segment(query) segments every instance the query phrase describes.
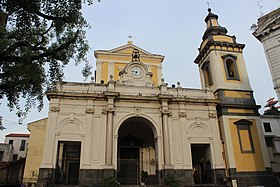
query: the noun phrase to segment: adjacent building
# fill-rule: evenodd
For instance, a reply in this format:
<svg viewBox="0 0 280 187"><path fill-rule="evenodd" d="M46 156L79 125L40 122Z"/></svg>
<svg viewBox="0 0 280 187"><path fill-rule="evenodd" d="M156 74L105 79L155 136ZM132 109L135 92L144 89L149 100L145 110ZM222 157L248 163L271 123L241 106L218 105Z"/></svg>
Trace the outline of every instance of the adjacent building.
<svg viewBox="0 0 280 187"><path fill-rule="evenodd" d="M0 143L0 161L6 162L14 160L13 159L13 152L14 150L12 145L10 144L4 143Z"/></svg>
<svg viewBox="0 0 280 187"><path fill-rule="evenodd" d="M28 124L28 129L30 132L29 142L28 149L24 171L23 182L26 186L30 186L37 183L37 181L39 173L39 169L41 166L43 158L44 152L44 145L46 134L45 135L46 131L47 118L46 118Z"/></svg>
<svg viewBox="0 0 280 187"><path fill-rule="evenodd" d="M273 172L274 172L276 176L280 179L280 116L278 115L261 115L261 119L263 127L264 134L267 148L268 150L269 157Z"/></svg>
<svg viewBox="0 0 280 187"><path fill-rule="evenodd" d="M50 103L48 118L30 124L29 129L31 133L29 151L27 157L25 173L26 183L33 177L36 186L71 185L78 185L84 187L100 185L113 177L122 185L164 185L168 179L172 178L184 185L225 185L230 184L241 187L254 186L266 186L275 187L279 185L272 171L262 129L262 124L249 80L243 56L243 49L245 45L237 42L235 36L227 35L227 29L219 25L218 16L209 11L205 19L206 27L195 63L199 71L202 88L198 89L182 88L179 83L175 86L168 87L161 73L164 56L151 53L135 45L130 41L125 45L109 50L98 50L94 53L96 60L96 82L87 83L69 82L62 82L56 90L46 93Z"/></svg>
<svg viewBox="0 0 280 187"><path fill-rule="evenodd" d="M29 134L22 134L12 133L5 136L5 143L13 146L13 161L17 160L21 158L25 158L26 157L28 142L29 138Z"/></svg>
<svg viewBox="0 0 280 187"><path fill-rule="evenodd" d="M277 9L265 15L258 19L256 31L253 34L263 45L267 60L271 73L272 79L276 93L277 93L278 99L280 99L280 8Z"/></svg>

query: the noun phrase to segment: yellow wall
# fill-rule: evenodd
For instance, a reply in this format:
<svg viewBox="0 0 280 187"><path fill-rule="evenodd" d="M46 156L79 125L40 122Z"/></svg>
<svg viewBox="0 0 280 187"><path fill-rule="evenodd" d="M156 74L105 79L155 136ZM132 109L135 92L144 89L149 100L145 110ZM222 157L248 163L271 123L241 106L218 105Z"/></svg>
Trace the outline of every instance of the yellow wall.
<svg viewBox="0 0 280 187"><path fill-rule="evenodd" d="M152 66L151 69L151 70L153 74L152 81L156 84L158 85L159 84L158 81L158 71L156 66Z"/></svg>
<svg viewBox="0 0 280 187"><path fill-rule="evenodd" d="M106 83L108 82L108 62L103 62L102 65L102 71L101 69L102 73L101 76L101 80L103 80L105 84Z"/></svg>
<svg viewBox="0 0 280 187"><path fill-rule="evenodd" d="M229 36L218 35L214 36L213 37L214 41L219 41L224 42L233 43L233 39Z"/></svg>
<svg viewBox="0 0 280 187"><path fill-rule="evenodd" d="M226 90L225 92L224 90L224 95L225 97L240 98L251 98L251 94L250 92L246 92L234 91Z"/></svg>
<svg viewBox="0 0 280 187"><path fill-rule="evenodd" d="M265 171L264 161L263 158L259 139L255 120L248 120L254 123L250 126L250 127L252 135L254 150L256 151L253 153L241 153L239 142L237 126L233 123L241 119L229 119L229 122L232 139L233 146L237 172L241 172L260 171ZM249 149L250 147L249 135L244 131L240 130L242 131L240 132L243 148L243 150Z"/></svg>
<svg viewBox="0 0 280 187"><path fill-rule="evenodd" d="M219 26L218 21L215 19L210 20L212 21L212 26Z"/></svg>
<svg viewBox="0 0 280 187"><path fill-rule="evenodd" d="M255 112L253 110L247 109L238 109L228 108L228 112L233 113L241 113L252 114Z"/></svg>
<svg viewBox="0 0 280 187"><path fill-rule="evenodd" d="M102 71L97 73L97 80L104 80L104 83L107 83L109 79L109 73L113 72L112 73L115 81L119 80L119 73L120 69L124 69L126 65L130 63L132 60L132 56L133 50L138 47L132 45L132 42L129 41L127 45L111 50L107 51L103 50L97 50L94 55L99 63L101 63L101 67L98 68L97 71ZM158 80L160 79L161 74L161 70L160 68L160 73L158 67L161 67L162 61L163 63L164 56L149 53L144 51L139 48L140 58L140 62L141 62L148 65L148 67L152 67L148 70L153 74L152 81L157 85L159 84Z"/></svg>
<svg viewBox="0 0 280 187"><path fill-rule="evenodd" d="M30 131L30 135L27 154L25 167L23 181L25 184L30 183L36 183L37 181L38 175L39 173L39 169L42 163L44 150L44 146L46 131L47 118L28 124L28 130Z"/></svg>
<svg viewBox="0 0 280 187"><path fill-rule="evenodd" d="M119 68L124 68L126 64L124 63L116 63L118 62L114 63L114 79L115 81L119 79Z"/></svg>
<svg viewBox="0 0 280 187"><path fill-rule="evenodd" d="M118 62L123 61L129 63L127 62L131 62L132 59L131 55L127 56L123 56L111 54L112 55L98 55L97 59L101 61L114 61ZM141 62L145 62L153 64L160 64L162 63L162 59L158 58L152 58L148 56L141 56L140 54L140 60Z"/></svg>

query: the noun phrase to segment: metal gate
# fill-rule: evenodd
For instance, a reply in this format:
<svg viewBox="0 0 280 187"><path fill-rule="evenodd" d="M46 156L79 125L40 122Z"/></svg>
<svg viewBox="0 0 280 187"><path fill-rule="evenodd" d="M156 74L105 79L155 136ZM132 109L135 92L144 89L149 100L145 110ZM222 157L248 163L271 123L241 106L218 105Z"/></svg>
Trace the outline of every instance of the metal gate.
<svg viewBox="0 0 280 187"><path fill-rule="evenodd" d="M119 159L118 162L119 166L118 175L118 181L121 184L133 185L140 184L140 182L144 183L147 185L158 184L158 180L157 163L155 160L147 161L139 161L139 159ZM139 171L142 170L141 172Z"/></svg>
<svg viewBox="0 0 280 187"><path fill-rule="evenodd" d="M137 159L119 159L119 167L120 169L118 175L118 181L122 184L139 184L139 160Z"/></svg>

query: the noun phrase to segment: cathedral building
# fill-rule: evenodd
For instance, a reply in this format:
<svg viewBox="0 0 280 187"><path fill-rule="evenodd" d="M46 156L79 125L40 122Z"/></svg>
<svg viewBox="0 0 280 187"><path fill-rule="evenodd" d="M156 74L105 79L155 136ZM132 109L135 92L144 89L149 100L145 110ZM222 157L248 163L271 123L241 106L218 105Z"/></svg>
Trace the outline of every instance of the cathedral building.
<svg viewBox="0 0 280 187"><path fill-rule="evenodd" d="M64 82L54 91L50 91L47 95L50 103L48 118L40 121L42 136L37 136L36 141L39 147L43 147L44 151L40 157L41 163L37 167L38 176L36 186L68 185L78 185L82 187L99 186L113 179L121 185L164 185L171 181L179 183L184 186L215 185L240 187L255 186L279 186L272 172L264 139L258 111L259 107L255 102L245 65L243 54L244 44L237 43L235 36L227 36L227 29L219 25L217 16L210 11L205 19L207 28L203 36L198 55L195 61L200 74L202 89L182 88L180 84L168 86L162 76L162 68L164 56L151 53L142 49L130 42L123 46L109 50L98 50L94 53L96 60L96 75L95 82L87 83ZM36 154L27 154L27 163L35 158ZM25 170L25 174L32 171ZM28 178L24 179L28 184Z"/></svg>

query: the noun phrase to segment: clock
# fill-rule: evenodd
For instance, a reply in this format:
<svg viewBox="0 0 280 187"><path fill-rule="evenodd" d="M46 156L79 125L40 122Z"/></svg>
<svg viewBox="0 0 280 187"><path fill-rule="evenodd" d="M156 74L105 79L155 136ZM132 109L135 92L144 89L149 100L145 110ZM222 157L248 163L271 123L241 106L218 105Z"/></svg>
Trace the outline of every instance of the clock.
<svg viewBox="0 0 280 187"><path fill-rule="evenodd" d="M137 66L134 66L130 68L130 73L132 77L137 78L141 78L143 75L143 69L141 67Z"/></svg>

